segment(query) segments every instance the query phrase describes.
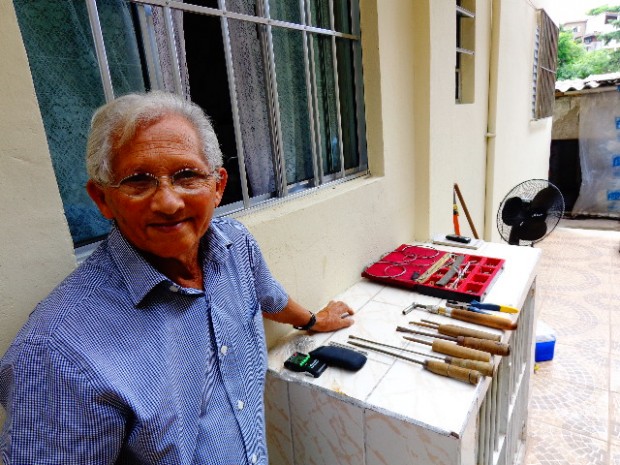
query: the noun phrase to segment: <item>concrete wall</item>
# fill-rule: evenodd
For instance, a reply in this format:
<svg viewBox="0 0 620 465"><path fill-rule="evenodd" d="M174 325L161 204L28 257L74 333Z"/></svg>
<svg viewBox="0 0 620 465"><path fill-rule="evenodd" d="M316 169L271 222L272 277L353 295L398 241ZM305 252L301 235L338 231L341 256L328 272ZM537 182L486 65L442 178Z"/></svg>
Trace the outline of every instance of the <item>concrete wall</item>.
<svg viewBox="0 0 620 465"><path fill-rule="evenodd" d="M555 99L553 119L552 140L558 140L579 139L579 120L581 95L566 95Z"/></svg>

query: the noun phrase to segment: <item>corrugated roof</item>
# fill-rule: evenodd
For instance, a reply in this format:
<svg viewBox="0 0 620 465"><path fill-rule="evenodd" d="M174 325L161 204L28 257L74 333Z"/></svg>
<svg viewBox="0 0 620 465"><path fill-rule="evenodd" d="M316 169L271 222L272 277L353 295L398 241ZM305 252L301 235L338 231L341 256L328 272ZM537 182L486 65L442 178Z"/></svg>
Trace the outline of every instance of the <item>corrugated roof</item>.
<svg viewBox="0 0 620 465"><path fill-rule="evenodd" d="M611 73L595 75L591 75L584 79L556 81L555 86L555 90L560 92L577 91L587 89L594 89L599 87L620 85L620 72Z"/></svg>

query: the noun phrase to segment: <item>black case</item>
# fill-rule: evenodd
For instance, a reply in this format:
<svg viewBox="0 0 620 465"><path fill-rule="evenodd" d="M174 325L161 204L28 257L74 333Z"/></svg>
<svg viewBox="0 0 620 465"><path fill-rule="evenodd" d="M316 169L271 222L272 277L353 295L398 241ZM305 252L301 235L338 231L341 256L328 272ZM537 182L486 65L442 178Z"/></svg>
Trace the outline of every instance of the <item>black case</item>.
<svg viewBox="0 0 620 465"><path fill-rule="evenodd" d="M337 367L352 371L358 371L363 367L366 362L367 358L365 355L353 350L342 347L334 346L322 346L308 353L310 356L324 362L329 366Z"/></svg>

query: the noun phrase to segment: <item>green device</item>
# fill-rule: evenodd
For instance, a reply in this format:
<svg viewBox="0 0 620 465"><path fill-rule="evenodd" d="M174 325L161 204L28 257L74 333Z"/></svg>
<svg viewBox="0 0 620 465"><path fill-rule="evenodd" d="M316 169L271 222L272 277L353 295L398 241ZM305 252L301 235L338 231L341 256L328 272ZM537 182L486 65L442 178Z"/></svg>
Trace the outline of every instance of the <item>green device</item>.
<svg viewBox="0 0 620 465"><path fill-rule="evenodd" d="M300 372L317 378L324 372L328 365L317 359L310 356L310 355L299 352L294 352L284 363L285 368L296 372Z"/></svg>

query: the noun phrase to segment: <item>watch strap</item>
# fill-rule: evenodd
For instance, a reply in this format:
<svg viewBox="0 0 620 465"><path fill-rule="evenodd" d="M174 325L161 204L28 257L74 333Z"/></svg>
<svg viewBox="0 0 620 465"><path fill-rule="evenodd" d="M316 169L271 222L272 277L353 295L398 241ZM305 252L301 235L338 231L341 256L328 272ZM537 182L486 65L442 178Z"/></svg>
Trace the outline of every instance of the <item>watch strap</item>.
<svg viewBox="0 0 620 465"><path fill-rule="evenodd" d="M310 319L308 323L302 326L294 326L295 329L300 330L310 330L316 323L316 316L313 312L309 312L311 316L310 315Z"/></svg>

